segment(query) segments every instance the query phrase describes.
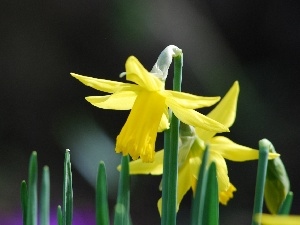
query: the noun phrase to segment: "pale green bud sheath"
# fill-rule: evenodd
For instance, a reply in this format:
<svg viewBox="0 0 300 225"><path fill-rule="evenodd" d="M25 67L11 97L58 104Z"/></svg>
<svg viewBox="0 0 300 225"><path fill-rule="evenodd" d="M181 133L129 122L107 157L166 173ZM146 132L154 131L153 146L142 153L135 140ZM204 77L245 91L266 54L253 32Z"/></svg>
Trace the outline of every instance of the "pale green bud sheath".
<svg viewBox="0 0 300 225"><path fill-rule="evenodd" d="M155 64L150 72L163 81L165 81L168 75L168 70L172 62L173 58L178 56L182 54L182 50L177 47L178 46L173 45L169 45L162 51L157 60Z"/></svg>
<svg viewBox="0 0 300 225"><path fill-rule="evenodd" d="M280 207L287 195L290 190L290 182L286 171L283 163L279 156L271 161L270 159L267 169L267 171L265 189L265 194L264 194L266 205L269 211L273 214L277 214ZM270 141L269 153L276 153L275 149L271 142Z"/></svg>
<svg viewBox="0 0 300 225"><path fill-rule="evenodd" d="M179 147L178 158L179 168L183 165L186 160L187 156L190 151L191 147L194 143L196 138L195 128L189 125L180 122L179 133Z"/></svg>

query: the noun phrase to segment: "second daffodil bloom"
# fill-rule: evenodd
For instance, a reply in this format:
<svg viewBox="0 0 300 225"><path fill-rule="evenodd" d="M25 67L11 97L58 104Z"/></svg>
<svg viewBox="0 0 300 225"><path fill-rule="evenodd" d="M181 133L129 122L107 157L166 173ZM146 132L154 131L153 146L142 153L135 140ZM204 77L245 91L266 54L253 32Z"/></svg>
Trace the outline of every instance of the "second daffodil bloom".
<svg viewBox="0 0 300 225"><path fill-rule="evenodd" d="M122 152L124 156L128 154L135 160L141 158L143 162L152 162L155 154L155 144L157 133L169 128L168 115L168 107L182 121L187 124L198 127L213 132L221 132L228 131L227 127L197 112L193 109L210 106L219 101L219 97L203 97L169 90L165 90L165 84L164 80L173 57L183 53L177 46L169 46L164 50L153 68L153 72L148 72L138 60L135 56L130 56L125 63L125 70L126 80L134 83L125 83L89 77L71 73L71 75L86 85L101 91L111 93L108 95L86 97L86 100L95 106L103 109L126 110L131 110L126 122L117 138L115 151L118 153Z"/></svg>
<svg viewBox="0 0 300 225"><path fill-rule="evenodd" d="M219 202L226 205L229 199L233 197L233 192L237 190L229 181L227 166L225 160L226 159L234 161L242 161L258 159L259 153L257 150L240 145L233 142L227 138L222 136L215 136L217 132L213 131L209 131L199 128L194 129L193 127L186 125L180 126L180 143L178 161L179 159L178 184L178 189L177 200L178 208L182 199L189 189L191 188L195 194L198 173L202 160L202 156L205 148L205 144L209 144L210 154L209 161L215 161L217 168L217 176L219 192ZM236 114L236 108L239 90L238 82L235 82L224 98L221 101L207 116L229 127L233 124ZM148 164L143 163L139 160L130 163L130 174L144 174L161 175L163 172L163 150L156 152L154 163ZM270 154L270 158L275 158L279 154ZM161 198L158 203L159 210L161 213Z"/></svg>

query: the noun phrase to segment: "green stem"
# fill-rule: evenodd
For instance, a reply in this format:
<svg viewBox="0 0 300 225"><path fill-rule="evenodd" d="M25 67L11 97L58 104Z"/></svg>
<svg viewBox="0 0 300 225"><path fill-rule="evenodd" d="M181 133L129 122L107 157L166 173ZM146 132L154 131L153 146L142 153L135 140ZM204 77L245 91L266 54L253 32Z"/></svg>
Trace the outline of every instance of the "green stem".
<svg viewBox="0 0 300 225"><path fill-rule="evenodd" d="M170 113L171 120L170 123L170 130L165 131L164 142L164 153L162 191L162 214L161 225L176 225L177 201L177 190L178 168L178 148L179 126L179 121L174 114ZM174 58L174 67L173 90L176 91L181 91L182 69L182 65L183 59L182 54Z"/></svg>
<svg viewBox="0 0 300 225"><path fill-rule="evenodd" d="M50 221L49 223L50 202L50 177L49 168L48 166L44 166L42 176L41 194L40 211L40 225L49 225Z"/></svg>
<svg viewBox="0 0 300 225"><path fill-rule="evenodd" d="M27 211L28 195L27 185L24 179L21 184L21 203L23 219L23 225L27 225Z"/></svg>
<svg viewBox="0 0 300 225"><path fill-rule="evenodd" d="M29 164L29 169L28 188L28 198L27 209L27 213L26 218L27 216L27 220L26 224L29 225L37 225L37 183L38 171L37 154L36 152L32 152Z"/></svg>
<svg viewBox="0 0 300 225"><path fill-rule="evenodd" d="M108 200L107 193L107 189L106 172L105 165L103 161L99 163L97 180L96 191L96 224L99 225L110 225L109 218Z"/></svg>
<svg viewBox="0 0 300 225"><path fill-rule="evenodd" d="M129 166L129 156L127 155L122 157L121 165L121 169L119 181L118 190L117 203L115 207L114 224L117 225L129 225L131 224L130 215L130 209L129 211L130 205L130 187Z"/></svg>
<svg viewBox="0 0 300 225"><path fill-rule="evenodd" d="M205 150L203 154L201 166L200 166L198 174L198 181L197 181L195 197L193 200L192 205L192 217L191 224L194 225L202 225L203 223L203 217L204 209L205 197L207 185L207 179L208 181L207 174L207 166L209 154L209 146L206 146Z"/></svg>
<svg viewBox="0 0 300 225"><path fill-rule="evenodd" d="M260 214L262 213L264 194L264 192L266 177L268 162L269 143L270 142L265 139L259 141L259 152L258 167L256 181L255 195L253 212L252 225L261 225L260 221L255 221L254 219L256 214Z"/></svg>
<svg viewBox="0 0 300 225"><path fill-rule="evenodd" d="M208 225L219 225L219 198L218 187L217 178L216 163L212 162L209 167L207 175L207 184L205 196L205 200L203 218L203 224Z"/></svg>
<svg viewBox="0 0 300 225"><path fill-rule="evenodd" d="M70 225L72 224L73 210L73 198L72 179L71 164L70 159L70 155L69 150L66 150L65 154L64 169L64 174L63 193L63 205L62 209L63 221L63 225Z"/></svg>
<svg viewBox="0 0 300 225"><path fill-rule="evenodd" d="M57 208L57 224L59 225L63 225L63 219L61 206L59 205Z"/></svg>

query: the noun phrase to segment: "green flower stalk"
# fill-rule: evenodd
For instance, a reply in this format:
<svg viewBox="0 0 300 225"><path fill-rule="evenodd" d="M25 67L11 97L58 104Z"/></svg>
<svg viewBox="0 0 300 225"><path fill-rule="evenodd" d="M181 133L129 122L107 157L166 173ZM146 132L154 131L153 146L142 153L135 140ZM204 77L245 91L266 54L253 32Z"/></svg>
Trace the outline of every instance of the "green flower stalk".
<svg viewBox="0 0 300 225"><path fill-rule="evenodd" d="M73 213L73 195L72 178L71 163L70 158L70 154L68 148L65 153L64 167L63 190L63 200L62 209L63 225L72 225Z"/></svg>
<svg viewBox="0 0 300 225"><path fill-rule="evenodd" d="M108 225L110 224L109 220L109 216L108 197L107 185L106 174L106 170L105 165L103 161L102 160L99 164L98 168L98 172L96 184L96 224L99 225Z"/></svg>

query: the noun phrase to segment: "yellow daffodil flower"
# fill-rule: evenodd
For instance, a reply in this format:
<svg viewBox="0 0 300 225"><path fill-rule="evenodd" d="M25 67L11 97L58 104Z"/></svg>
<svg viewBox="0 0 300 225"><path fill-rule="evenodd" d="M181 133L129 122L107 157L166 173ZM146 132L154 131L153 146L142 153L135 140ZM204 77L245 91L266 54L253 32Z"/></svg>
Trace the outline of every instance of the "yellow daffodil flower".
<svg viewBox="0 0 300 225"><path fill-rule="evenodd" d="M205 148L205 144L209 144L210 148L210 152L209 161L215 161L217 168L217 175L219 191L219 202L226 205L229 199L233 197L233 192L237 190L229 181L227 166L224 158L234 161L242 161L258 159L259 153L257 150L236 144L227 138L222 136L214 136L218 132L212 131L207 131L201 128L196 128L190 127L190 130L186 136L182 135L180 137L181 141L180 145L178 158L179 162L178 179L178 187L177 200L178 208L183 197L191 187L195 194L196 186L196 182L198 177L198 173L202 160L202 156ZM207 116L229 127L233 124L236 114L236 108L239 90L238 82L235 82L224 98L221 101ZM144 174L161 175L163 172L163 150L157 152L153 163L146 164L139 160L130 163L130 174ZM279 154L270 154L268 158L275 158ZM161 198L158 203L159 210L161 213Z"/></svg>
<svg viewBox="0 0 300 225"><path fill-rule="evenodd" d="M223 132L228 131L227 127L214 120L207 117L193 109L210 106L219 101L219 97L204 97L192 95L187 93L165 90L163 81L157 75L158 68L155 68L155 73L148 72L138 60L138 59L131 55L127 60L125 65L126 71L126 80L134 83L125 83L89 77L71 73L71 75L86 85L101 91L111 93L110 95L85 97L94 106L105 109L124 110L131 110L126 122L117 138L115 151L118 153L122 152L124 156L128 154L135 160L141 158L143 162L152 162L155 154L155 144L157 133L169 128L168 115L168 106L181 122L213 132Z"/></svg>
<svg viewBox="0 0 300 225"><path fill-rule="evenodd" d="M299 225L300 223L300 216L292 215L275 215L264 214L260 215L255 215L256 221L261 221L259 222L263 225Z"/></svg>

